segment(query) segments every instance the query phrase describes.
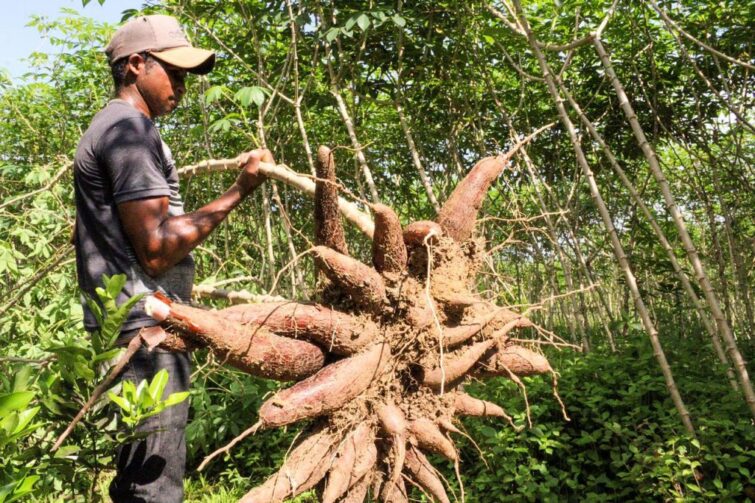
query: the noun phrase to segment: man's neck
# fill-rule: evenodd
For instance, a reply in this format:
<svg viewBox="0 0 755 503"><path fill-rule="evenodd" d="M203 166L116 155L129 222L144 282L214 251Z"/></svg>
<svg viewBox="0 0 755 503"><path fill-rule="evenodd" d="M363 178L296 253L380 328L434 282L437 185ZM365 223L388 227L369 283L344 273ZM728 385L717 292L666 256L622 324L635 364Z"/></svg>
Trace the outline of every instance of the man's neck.
<svg viewBox="0 0 755 503"><path fill-rule="evenodd" d="M133 86L128 86L121 89L117 94L117 98L127 102L128 103L138 110L148 118L151 119L153 118L149 108L137 89Z"/></svg>

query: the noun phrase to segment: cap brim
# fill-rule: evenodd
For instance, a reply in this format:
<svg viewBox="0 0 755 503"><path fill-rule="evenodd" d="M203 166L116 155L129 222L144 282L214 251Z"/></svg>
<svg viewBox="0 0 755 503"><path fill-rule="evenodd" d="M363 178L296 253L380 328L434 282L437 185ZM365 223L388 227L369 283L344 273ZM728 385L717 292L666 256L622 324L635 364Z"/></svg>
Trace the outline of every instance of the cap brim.
<svg viewBox="0 0 755 503"><path fill-rule="evenodd" d="M168 49L161 51L151 51L150 54L156 58L175 67L184 69L190 73L201 74L205 74L210 72L214 66L215 62L215 53L209 50L192 47L175 47L177 48Z"/></svg>

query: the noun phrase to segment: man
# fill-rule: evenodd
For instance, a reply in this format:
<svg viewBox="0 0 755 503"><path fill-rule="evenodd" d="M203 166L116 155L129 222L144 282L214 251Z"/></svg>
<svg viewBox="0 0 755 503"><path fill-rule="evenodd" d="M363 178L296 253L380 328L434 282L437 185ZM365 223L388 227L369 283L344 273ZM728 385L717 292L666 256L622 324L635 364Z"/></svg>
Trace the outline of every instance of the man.
<svg viewBox="0 0 755 503"><path fill-rule="evenodd" d="M212 69L216 57L212 51L191 47L175 18L154 14L133 19L117 30L106 50L114 81L116 98L97 114L80 141L74 160L74 177L77 213L74 237L79 285L84 292L93 297L103 275L125 274L128 280L118 302L138 294L160 291L177 300L189 301L194 277L194 262L191 253L243 199L265 180L258 170L260 160L273 161L267 150L256 150L243 155L238 179L222 196L194 212L185 214L178 190L178 178L170 151L161 138L152 120L174 110L185 92L185 73L205 74ZM188 414L188 404L184 402L148 419L138 429L152 432L146 439L120 447L117 459L117 472L109 493L115 502L177 502L182 500L185 457L184 431ZM187 354L140 348L124 372L123 378L137 382L151 378L161 369L167 369L171 377L164 393L188 390L190 366ZM157 323L144 313L143 301L135 306L123 325L118 344L126 344L139 330ZM85 326L90 331L98 328L95 318L85 305Z"/></svg>

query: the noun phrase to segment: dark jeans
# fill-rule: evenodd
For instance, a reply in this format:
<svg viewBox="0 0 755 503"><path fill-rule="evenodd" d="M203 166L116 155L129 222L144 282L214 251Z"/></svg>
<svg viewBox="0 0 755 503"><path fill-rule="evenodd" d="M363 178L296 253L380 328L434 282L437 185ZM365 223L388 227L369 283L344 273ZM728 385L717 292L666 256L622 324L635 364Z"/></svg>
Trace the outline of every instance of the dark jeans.
<svg viewBox="0 0 755 503"><path fill-rule="evenodd" d="M116 460L116 475L109 488L110 497L117 503L170 503L183 501L183 481L186 457L185 430L188 417L189 404L188 400L166 409L160 414L147 418L137 426L137 431L151 433L145 438L119 447ZM137 384L144 379L151 380L159 370L166 369L169 374L169 381L165 388L163 399L173 392L188 391L190 383L190 360L187 353L175 353L157 348L150 352L143 346L135 354L121 376L121 380L128 380Z"/></svg>

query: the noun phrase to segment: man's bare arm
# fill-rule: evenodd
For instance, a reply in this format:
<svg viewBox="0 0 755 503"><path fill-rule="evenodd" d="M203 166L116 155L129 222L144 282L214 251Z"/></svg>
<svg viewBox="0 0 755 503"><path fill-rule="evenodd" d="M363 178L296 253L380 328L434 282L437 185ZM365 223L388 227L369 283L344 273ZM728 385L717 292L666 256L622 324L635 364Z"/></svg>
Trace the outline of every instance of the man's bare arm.
<svg viewBox="0 0 755 503"><path fill-rule="evenodd" d="M243 199L266 179L258 170L260 159L272 162L272 157L269 151L260 149L250 152L244 159L243 169L236 181L222 196L192 213L176 216L168 216L169 197L160 197L128 201L118 205L119 215L126 234L131 242L141 266L149 276L155 277L165 272L186 257L193 249L204 241L209 235Z"/></svg>

